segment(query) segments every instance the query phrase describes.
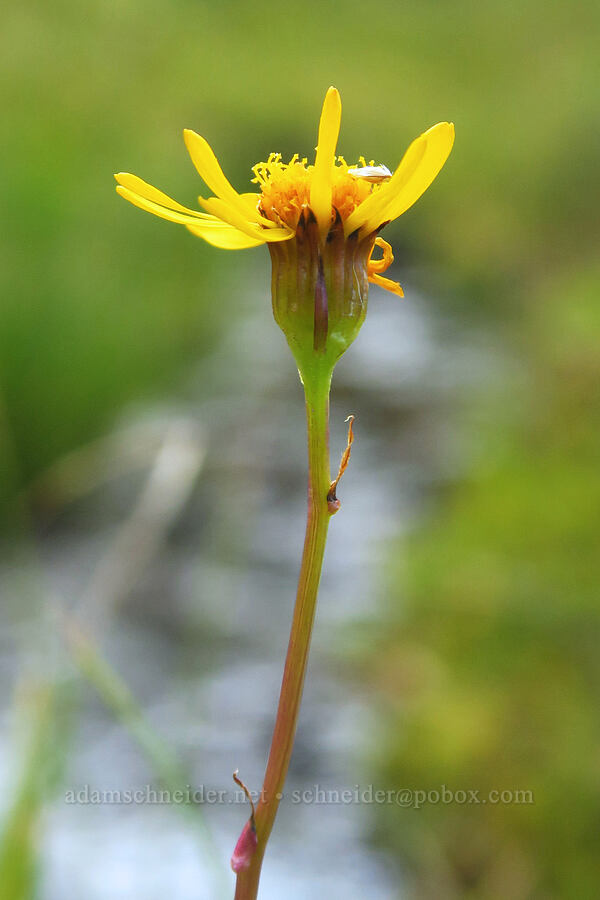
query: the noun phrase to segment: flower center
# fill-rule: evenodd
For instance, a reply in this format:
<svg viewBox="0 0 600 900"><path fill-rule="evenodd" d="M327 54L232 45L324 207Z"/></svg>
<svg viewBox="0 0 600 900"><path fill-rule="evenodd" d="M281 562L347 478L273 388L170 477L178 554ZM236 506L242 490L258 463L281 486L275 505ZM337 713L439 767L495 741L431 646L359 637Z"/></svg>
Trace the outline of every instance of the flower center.
<svg viewBox="0 0 600 900"><path fill-rule="evenodd" d="M272 153L266 162L257 163L252 170L255 176L253 182L257 183L261 190L259 209L265 217L279 224L283 224L295 230L302 211L308 208L310 203L310 188L314 170L314 165L307 165L307 159L294 155L289 163L282 163L281 154ZM332 222L335 217L334 210L338 210L343 222L360 205L373 190L378 190L380 186L349 174L347 162L341 157L337 157L332 179ZM359 164L366 165L362 156Z"/></svg>

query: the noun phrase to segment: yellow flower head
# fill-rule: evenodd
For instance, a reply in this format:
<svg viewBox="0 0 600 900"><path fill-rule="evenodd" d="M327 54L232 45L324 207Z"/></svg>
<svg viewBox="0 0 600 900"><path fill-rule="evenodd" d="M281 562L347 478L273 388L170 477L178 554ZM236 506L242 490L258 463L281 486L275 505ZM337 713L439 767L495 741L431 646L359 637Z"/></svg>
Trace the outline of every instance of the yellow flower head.
<svg viewBox="0 0 600 900"><path fill-rule="evenodd" d="M319 125L318 141L314 166L296 156L288 163L283 163L279 154L272 154L267 161L254 166L253 171L260 193L238 193L225 177L213 152L206 140L191 130L184 130L185 143L198 172L214 196L198 199L205 213L187 208L131 173L116 174L118 193L135 205L162 218L184 225L193 233L220 248L237 249L288 241L296 236L298 227L310 213L316 220L321 243L326 242L328 233L336 221L343 225L344 236L373 237L367 262L367 280L402 296L400 285L381 276L394 259L389 244L376 236L383 226L406 211L430 185L446 161L454 141L454 125L444 122L433 126L411 144L394 173L361 159L359 167L350 168L336 150L341 118L341 99L337 90L331 86L326 94ZM382 249L382 258L376 260L370 256L375 245Z"/></svg>

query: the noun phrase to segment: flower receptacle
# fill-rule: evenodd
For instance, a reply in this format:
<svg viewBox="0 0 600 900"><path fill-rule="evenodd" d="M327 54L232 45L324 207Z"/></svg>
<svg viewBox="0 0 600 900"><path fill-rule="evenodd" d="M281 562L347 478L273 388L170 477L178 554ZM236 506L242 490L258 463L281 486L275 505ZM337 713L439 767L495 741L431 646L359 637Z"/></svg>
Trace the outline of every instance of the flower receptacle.
<svg viewBox="0 0 600 900"><path fill-rule="evenodd" d="M354 340L366 316L369 284L367 268L376 234L360 238L358 231L346 237L341 217L337 215L324 239L320 236L318 223L310 209L305 209L300 217L294 238L289 241L269 244L272 263L272 301L275 320L284 333L302 376L315 369L332 371L336 362Z"/></svg>

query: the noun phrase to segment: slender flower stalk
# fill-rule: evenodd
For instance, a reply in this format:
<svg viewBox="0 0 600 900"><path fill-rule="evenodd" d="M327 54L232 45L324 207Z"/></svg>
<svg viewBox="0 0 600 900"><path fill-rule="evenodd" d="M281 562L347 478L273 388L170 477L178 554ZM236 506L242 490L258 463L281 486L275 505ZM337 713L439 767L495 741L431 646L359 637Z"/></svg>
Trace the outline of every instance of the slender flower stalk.
<svg viewBox="0 0 600 900"><path fill-rule="evenodd" d="M330 484L328 434L329 394L331 371L317 372L314 378L305 381L309 471L308 486L308 511L304 545L295 606L283 676L275 725L262 789L254 818L257 838L256 850L250 858L247 867L238 871L235 900L253 900L257 895L263 857L282 795L292 753L306 671L320 579L329 523L332 513L328 507L327 496Z"/></svg>
<svg viewBox="0 0 600 900"><path fill-rule="evenodd" d="M407 210L435 179L450 153L454 138L454 125L442 121L412 142L394 172L361 157L353 168L336 151L341 119L341 101L338 91L330 87L323 103L314 165L296 155L286 164L276 152L252 168L260 193L237 193L224 175L209 144L195 132L184 130L185 142L196 169L215 196L198 199L204 212L188 209L131 173L116 174L119 194L137 206L160 217L186 226L190 232L223 249L238 249L267 244L272 258L272 301L274 317L290 345L305 391L308 443L308 516L296 601L273 736L260 799L237 842L231 864L237 875L235 900L256 900L262 862L281 797L292 753L306 670L329 521L339 507L335 489L348 461L353 434L351 421L348 442L336 480L331 481L328 440L330 384L335 363L357 336L366 314L369 282L402 297L401 285L382 276L394 260L391 247L379 234L384 226ZM382 256L373 257L377 247Z"/></svg>

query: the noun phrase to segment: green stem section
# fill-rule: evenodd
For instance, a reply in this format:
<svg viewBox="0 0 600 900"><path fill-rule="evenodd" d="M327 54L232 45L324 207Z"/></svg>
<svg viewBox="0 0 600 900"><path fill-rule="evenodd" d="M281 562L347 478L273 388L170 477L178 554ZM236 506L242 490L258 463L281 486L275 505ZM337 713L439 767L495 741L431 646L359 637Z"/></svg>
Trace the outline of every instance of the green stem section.
<svg viewBox="0 0 600 900"><path fill-rule="evenodd" d="M309 475L308 482L308 512L304 545L295 606L274 731L262 790L255 817L257 846L248 868L237 876L235 900L256 900L262 862L281 798L293 748L306 671L319 584L330 517L327 501L327 496L331 480L329 457L329 393L331 378L331 368L311 367L309 373L303 376L306 403Z"/></svg>

